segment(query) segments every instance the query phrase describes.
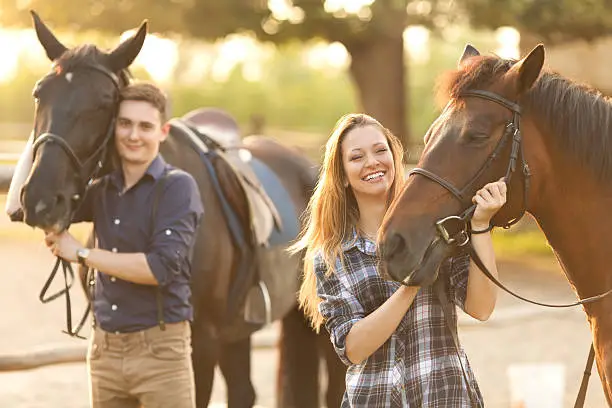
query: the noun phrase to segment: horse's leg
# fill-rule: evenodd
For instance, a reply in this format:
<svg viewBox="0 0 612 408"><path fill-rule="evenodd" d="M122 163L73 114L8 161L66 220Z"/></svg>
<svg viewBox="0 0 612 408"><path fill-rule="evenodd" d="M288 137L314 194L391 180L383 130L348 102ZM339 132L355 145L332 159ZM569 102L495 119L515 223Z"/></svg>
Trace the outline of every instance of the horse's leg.
<svg viewBox="0 0 612 408"><path fill-rule="evenodd" d="M337 355L331 343L328 332L323 327L318 336L318 342L320 350L325 359L327 372L327 388L325 396L327 407L340 407L345 390L346 367Z"/></svg>
<svg viewBox="0 0 612 408"><path fill-rule="evenodd" d="M301 312L295 307L282 319L280 343L280 353L277 389L277 407L282 408L319 408L319 356L317 346L317 335L310 327Z"/></svg>
<svg viewBox="0 0 612 408"><path fill-rule="evenodd" d="M207 323L197 322L192 325L192 359L195 378L196 396L197 408L207 408L211 397L214 375L214 369L218 361L219 349L219 342L212 327Z"/></svg>
<svg viewBox="0 0 612 408"><path fill-rule="evenodd" d="M221 371L225 379L227 386L227 402L228 408L249 408L253 406L255 402L255 391L251 381L250 359L251 357L251 338L250 336L242 340L231 342L225 342L221 344L221 357L219 363Z"/></svg>

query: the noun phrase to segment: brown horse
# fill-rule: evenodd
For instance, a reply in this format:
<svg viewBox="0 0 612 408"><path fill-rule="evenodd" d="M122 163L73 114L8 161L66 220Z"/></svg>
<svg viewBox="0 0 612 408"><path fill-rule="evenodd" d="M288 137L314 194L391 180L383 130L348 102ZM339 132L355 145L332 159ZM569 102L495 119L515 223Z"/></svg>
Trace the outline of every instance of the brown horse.
<svg viewBox="0 0 612 408"><path fill-rule="evenodd" d="M604 293L612 288L611 252L607 245L612 219L609 215L612 195L612 102L596 91L542 69L544 61L544 47L540 45L519 61L481 55L472 46L467 46L456 70L443 76L440 89L447 104L425 135L425 147L415 171L411 174L403 191L386 216L381 233L381 248L387 272L396 280L409 285L426 285L435 280L439 263L469 235L465 221L469 216L470 199L479 187L505 176L509 186L508 201L492 222L498 226L510 224L519 219L525 210L534 216L546 236L577 295L582 299ZM584 306L592 330L598 370L608 401L612 406L612 296L608 295ZM464 211L463 217L451 217Z"/></svg>
<svg viewBox="0 0 612 408"><path fill-rule="evenodd" d="M229 407L249 407L254 404L255 394L250 378L250 336L263 324L247 323L243 317L247 293L257 282L257 277L274 281L268 287L272 306L271 317L282 321L281 353L278 406L319 407L319 356L327 357L328 381L327 406L339 406L344 390L344 368L330 350L329 341L323 341L311 330L302 314L298 311L295 296L300 280L298 257L289 256L283 243L266 248L255 244L245 192L234 169L223 157L223 150L204 135L203 142L208 151L199 150L192 140L175 126L160 151L166 161L192 174L198 183L206 212L198 232L192 266L192 299L194 314L192 343L198 407L206 407L210 399L215 366L219 365L226 380ZM37 84L34 94L37 102L34 126L35 147L33 167L23 187L21 200L26 224L44 229L62 230L68 227L89 180L101 176L112 168L114 121L118 91L128 84L127 69L140 51L146 35L146 24L142 25L136 34L107 54L91 44L67 50L38 17L34 15L35 28L40 42L55 68ZM316 166L297 151L265 138L252 138L242 146L276 175L287 193L296 219L305 209L316 179ZM236 217L243 241L237 242L227 218L227 210Z"/></svg>

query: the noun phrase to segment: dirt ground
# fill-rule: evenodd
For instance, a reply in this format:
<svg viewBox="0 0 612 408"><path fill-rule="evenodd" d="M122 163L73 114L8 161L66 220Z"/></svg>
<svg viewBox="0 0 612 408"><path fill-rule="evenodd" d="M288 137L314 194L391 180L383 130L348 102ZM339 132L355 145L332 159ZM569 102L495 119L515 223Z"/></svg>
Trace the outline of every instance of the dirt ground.
<svg viewBox="0 0 612 408"><path fill-rule="evenodd" d="M584 315L580 308L569 310L549 310L521 303L501 293L498 306L492 318L486 323L480 323L461 315L460 336L484 395L487 408L510 408L508 368L511 364L533 363L558 363L565 367L565 395L563 407L571 407L579 385L590 342L590 335ZM9 239L13 234L0 233L0 277L2 284L0 300L0 354L15 353L43 346L83 344L83 340L72 339L61 333L64 326L64 304L61 299L45 306L38 301L38 294L54 261L43 244L20 236L10 244ZM85 363L76 363L11 373L0 373L0 407L23 408L51 407L74 408L88 408L88 396ZM543 261L536 267L514 262L501 262L499 267L502 279L522 294L545 301L561 302L573 300L574 296L557 266L550 261ZM260 407L274 407L274 376L277 360L275 349L263 348L253 351L253 376ZM586 406L590 408L606 408L599 376L594 372L590 385ZM225 386L219 379L215 384L213 399L214 406L222 406L225 399ZM75 290L75 310L83 310L83 299L79 291ZM273 325L260 335L273 337L277 328ZM0 220L0 231L8 225Z"/></svg>

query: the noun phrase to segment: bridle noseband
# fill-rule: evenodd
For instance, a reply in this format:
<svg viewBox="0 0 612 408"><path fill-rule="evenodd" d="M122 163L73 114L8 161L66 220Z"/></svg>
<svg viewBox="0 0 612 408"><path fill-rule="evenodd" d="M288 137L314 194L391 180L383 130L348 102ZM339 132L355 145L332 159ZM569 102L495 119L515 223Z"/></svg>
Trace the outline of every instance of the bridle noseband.
<svg viewBox="0 0 612 408"><path fill-rule="evenodd" d="M107 131L102 142L94 152L83 161L80 160L74 150L62 136L49 132L43 133L37 137L33 144L33 154L35 158L37 151L43 144L50 142L57 144L66 154L79 177L79 192L73 197L73 201L78 205L81 201L88 184L95 178L102 167L106 155L106 151L108 144L114 133L115 123L115 115L114 115L108 126ZM92 70L101 73L111 80L118 94L120 87L120 83L117 75L101 65L88 64L88 65L79 66L79 69L83 69ZM92 163L97 161L96 165L90 172L86 172Z"/></svg>
<svg viewBox="0 0 612 408"><path fill-rule="evenodd" d="M489 91L477 90L463 92L462 97L475 97L490 100L510 110L513 114L513 118L506 126L503 135L492 153L478 171L462 189L456 188L453 184L429 170L422 168L413 168L408 175L419 174L440 185L454 196L466 209L459 215L453 215L436 221L436 228L439 235L446 244L460 246L464 246L469 242L470 234L488 232L494 227L491 225L485 230L477 231L469 229L469 221L477 205L471 203L471 194L475 184L483 174L495 161L501 154L510 138L512 145L508 164L504 178L508 186L516 169L517 163L520 157L523 176L524 193L523 198L523 205L519 216L507 222L501 227L508 228L518 222L522 217L526 210L529 191L531 173L523 155L522 138L520 128L520 116L521 110L519 105Z"/></svg>

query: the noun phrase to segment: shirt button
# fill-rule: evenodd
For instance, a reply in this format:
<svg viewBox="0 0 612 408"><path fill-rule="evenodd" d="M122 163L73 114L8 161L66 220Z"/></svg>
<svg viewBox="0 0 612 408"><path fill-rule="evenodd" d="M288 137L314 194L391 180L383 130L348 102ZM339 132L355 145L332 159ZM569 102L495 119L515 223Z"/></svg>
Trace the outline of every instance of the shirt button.
<svg viewBox="0 0 612 408"><path fill-rule="evenodd" d="M110 281L114 283L115 281L116 283L116 277L112 276L110 279ZM116 307L114 304L113 307L114 305L116 309ZM115 310L114 308L113 310Z"/></svg>
<svg viewBox="0 0 612 408"><path fill-rule="evenodd" d="M117 310L117 305L113 304L111 307L112 310L115 311Z"/></svg>
<svg viewBox="0 0 612 408"><path fill-rule="evenodd" d="M112 250L110 250L114 253L117 253L117 248L112 248Z"/></svg>
<svg viewBox="0 0 612 408"><path fill-rule="evenodd" d="M116 225L119 225L120 223L120 219L116 218L114 221L115 226Z"/></svg>
<svg viewBox="0 0 612 408"><path fill-rule="evenodd" d="M165 232L165 233L167 236L171 235L171 230L169 229L168 228Z"/></svg>

